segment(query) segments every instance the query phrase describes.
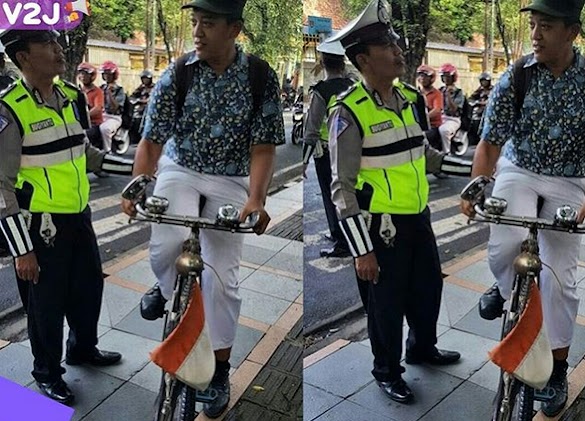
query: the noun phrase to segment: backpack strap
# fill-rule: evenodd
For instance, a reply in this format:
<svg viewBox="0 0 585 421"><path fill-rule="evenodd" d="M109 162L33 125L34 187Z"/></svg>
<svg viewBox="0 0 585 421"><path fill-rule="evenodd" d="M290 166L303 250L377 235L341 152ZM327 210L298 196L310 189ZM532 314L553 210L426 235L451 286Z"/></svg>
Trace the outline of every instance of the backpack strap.
<svg viewBox="0 0 585 421"><path fill-rule="evenodd" d="M187 53L178 58L175 64L175 72L177 89L176 92L176 107L177 119L181 117L183 113L183 108L186 96L194 77L195 69L193 65L187 66L186 64L187 60L191 57L191 53Z"/></svg>
<svg viewBox="0 0 585 421"><path fill-rule="evenodd" d="M532 78L535 72L535 66L525 67L526 63L533 58L533 53L519 58L513 65L513 82L516 95L515 110L517 120L520 116L525 97L529 89Z"/></svg>
<svg viewBox="0 0 585 421"><path fill-rule="evenodd" d="M257 114L263 105L266 86L268 82L269 72L270 67L267 62L254 55L248 54L249 64L249 78L251 89L253 104L253 115Z"/></svg>
<svg viewBox="0 0 585 421"><path fill-rule="evenodd" d="M266 87L269 75L269 64L265 61L253 55L248 55L249 61L249 77L253 101L253 113L256 114L262 106ZM178 58L175 64L176 83L177 87L176 98L176 106L177 118L181 117L183 113L183 108L186 96L194 77L195 69L192 65L186 65L187 60L191 57L190 52Z"/></svg>

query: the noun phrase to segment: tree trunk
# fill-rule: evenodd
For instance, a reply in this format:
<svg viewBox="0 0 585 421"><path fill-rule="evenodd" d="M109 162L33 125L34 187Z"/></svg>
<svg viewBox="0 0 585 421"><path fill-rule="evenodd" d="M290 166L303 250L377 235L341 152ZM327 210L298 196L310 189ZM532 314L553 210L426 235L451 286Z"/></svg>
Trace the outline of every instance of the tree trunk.
<svg viewBox="0 0 585 421"><path fill-rule="evenodd" d="M416 80L416 70L423 61L425 55L427 40L427 34L430 26L429 19L430 0L409 1L407 0L392 0L392 20L395 26L394 29L402 37L398 42L400 46L404 51L404 55L406 62L406 72L402 79L404 81L411 84L415 84ZM401 22L408 22L402 26Z"/></svg>
<svg viewBox="0 0 585 421"><path fill-rule="evenodd" d="M172 60L173 56L170 45L169 40L169 36L166 22L164 16L163 6L161 0L157 0L158 23L161 30L163 36L163 40L166 48L168 60L169 64ZM155 50L156 52L156 46L154 46Z"/></svg>
<svg viewBox="0 0 585 421"><path fill-rule="evenodd" d="M91 25L91 16L84 16L79 26L67 33L69 41L65 42L64 52L67 65L66 71L62 78L72 83L77 84L76 81L77 67L84 59L87 50L88 32Z"/></svg>

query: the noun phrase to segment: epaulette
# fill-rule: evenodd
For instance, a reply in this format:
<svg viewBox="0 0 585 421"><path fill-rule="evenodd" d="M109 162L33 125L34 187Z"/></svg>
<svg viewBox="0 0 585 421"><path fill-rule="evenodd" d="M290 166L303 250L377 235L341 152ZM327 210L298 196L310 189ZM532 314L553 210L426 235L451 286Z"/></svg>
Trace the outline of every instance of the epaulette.
<svg viewBox="0 0 585 421"><path fill-rule="evenodd" d="M76 85L66 80L61 80L65 87L67 87L74 90L78 92L81 92L81 89Z"/></svg>
<svg viewBox="0 0 585 421"><path fill-rule="evenodd" d="M14 81L5 88L2 90L0 90L0 98L1 98L5 97L8 93L15 89L17 85L17 81Z"/></svg>
<svg viewBox="0 0 585 421"><path fill-rule="evenodd" d="M358 85L356 84L353 85L343 92L337 95L338 102L344 100L356 90Z"/></svg>
<svg viewBox="0 0 585 421"><path fill-rule="evenodd" d="M419 90L414 86L410 84L403 82L401 82L402 86L406 89L410 90L416 93L419 93Z"/></svg>

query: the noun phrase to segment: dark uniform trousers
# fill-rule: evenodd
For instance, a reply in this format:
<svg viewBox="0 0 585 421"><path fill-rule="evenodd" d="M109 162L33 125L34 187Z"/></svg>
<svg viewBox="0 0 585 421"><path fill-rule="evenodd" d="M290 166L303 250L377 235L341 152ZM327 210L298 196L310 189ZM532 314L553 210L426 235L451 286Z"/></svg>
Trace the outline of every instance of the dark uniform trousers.
<svg viewBox="0 0 585 421"><path fill-rule="evenodd" d="M396 228L397 232L392 245L388 248L379 235L380 219L379 215L373 215L370 235L380 269L379 282L375 285L358 279L358 285L368 319L368 331L374 358L373 376L379 381L390 381L398 379L404 370L401 366L403 321L405 316L410 329L406 345L408 354L421 355L433 351L437 341L436 328L439 313L443 283L439 258L434 234L431 226L430 211L428 207L419 215L392 215L392 221Z"/></svg>
<svg viewBox="0 0 585 421"><path fill-rule="evenodd" d="M335 206L332 201L331 196L331 191L332 175L329 150L325 144L323 151L323 155L319 158L314 157L316 174L322 195L324 207L329 228L331 235L335 242L335 245L343 248L348 249L347 242L341 230Z"/></svg>
<svg viewBox="0 0 585 421"><path fill-rule="evenodd" d="M37 285L30 284L28 299L28 330L34 360L33 377L40 382L54 382L66 371L61 367L64 317L66 317L70 330L67 345L67 352L71 355L85 355L97 345L97 326L102 301L103 279L99 250L91 221L91 212L88 206L81 214L52 214L52 221L56 228L56 234L52 242L47 245L40 235L41 214L33 214L30 229L30 235L41 271Z"/></svg>

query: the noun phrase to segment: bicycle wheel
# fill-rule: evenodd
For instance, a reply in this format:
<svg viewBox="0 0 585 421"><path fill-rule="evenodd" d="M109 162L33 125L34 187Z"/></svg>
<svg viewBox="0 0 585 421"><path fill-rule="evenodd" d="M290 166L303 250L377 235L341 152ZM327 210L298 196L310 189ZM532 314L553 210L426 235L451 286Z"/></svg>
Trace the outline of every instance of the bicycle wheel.
<svg viewBox="0 0 585 421"><path fill-rule="evenodd" d="M157 402L157 421L193 421L197 413L195 409L196 399L196 391L181 382L167 373L163 372ZM177 276L175 287L171 301L171 307L165 318L165 324L163 332L163 340L167 338L170 334L177 326L188 305L191 295L192 289L197 282L198 276Z"/></svg>
<svg viewBox="0 0 585 421"><path fill-rule="evenodd" d="M498 390L496 396L492 421L526 421L531 420L533 415L534 395L534 389L514 378L511 375L501 371ZM510 317L504 317L501 338L503 339L514 327L517 323L526 305L531 288L534 284L536 279L534 275L524 276L516 275L510 301L510 309L509 313Z"/></svg>
<svg viewBox="0 0 585 421"><path fill-rule="evenodd" d="M505 398L506 383L503 376L507 375L503 373L500 377L500 386L496 398L496 404L494 408L494 412L492 417L492 421L529 421L533 419L534 392L533 388L513 378L509 378L509 388L508 399Z"/></svg>

